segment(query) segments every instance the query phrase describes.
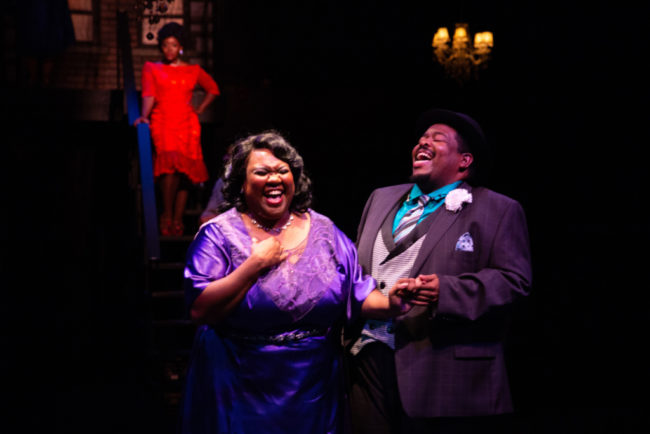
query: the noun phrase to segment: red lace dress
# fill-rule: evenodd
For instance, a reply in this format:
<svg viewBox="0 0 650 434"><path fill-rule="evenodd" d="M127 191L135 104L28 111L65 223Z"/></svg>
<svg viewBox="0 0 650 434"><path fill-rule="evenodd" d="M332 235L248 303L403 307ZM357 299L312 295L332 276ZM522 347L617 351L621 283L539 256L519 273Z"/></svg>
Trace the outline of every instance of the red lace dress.
<svg viewBox="0 0 650 434"><path fill-rule="evenodd" d="M197 83L208 93L217 95L220 93L217 83L198 65L173 66L160 63L146 62L143 67L142 78L142 97L154 97L154 104L150 118L150 129L155 151L153 159L154 176L178 172L186 174L192 183L205 182L209 177L203 158L200 138L201 132L199 120L191 104L192 94Z"/></svg>

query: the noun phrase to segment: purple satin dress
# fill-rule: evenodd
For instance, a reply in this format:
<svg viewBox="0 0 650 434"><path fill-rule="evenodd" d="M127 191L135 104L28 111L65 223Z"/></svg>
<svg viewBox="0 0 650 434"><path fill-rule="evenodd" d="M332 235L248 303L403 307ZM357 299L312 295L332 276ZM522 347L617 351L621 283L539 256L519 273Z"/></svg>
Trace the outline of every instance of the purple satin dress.
<svg viewBox="0 0 650 434"><path fill-rule="evenodd" d="M340 334L341 326L358 315L362 302L375 287L375 281L364 273L358 263L355 245L327 218L310 210L311 224L308 237L287 259L260 278L228 319L216 326L203 326L197 331L187 377L181 413L181 433L186 434L247 433L341 433L343 428L343 399ZM228 275L250 255L251 239L238 212L232 209L215 218L203 226L189 249L185 277L187 300L190 304L210 282Z"/></svg>

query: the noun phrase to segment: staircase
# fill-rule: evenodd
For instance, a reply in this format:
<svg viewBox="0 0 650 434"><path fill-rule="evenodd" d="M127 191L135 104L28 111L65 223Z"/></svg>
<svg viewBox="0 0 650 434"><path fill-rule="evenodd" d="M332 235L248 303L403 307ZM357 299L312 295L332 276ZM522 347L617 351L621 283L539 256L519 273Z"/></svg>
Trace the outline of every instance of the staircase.
<svg viewBox="0 0 650 434"><path fill-rule="evenodd" d="M189 357L196 327L189 319L186 311L183 287L183 271L187 250L198 227L198 221L211 189L204 186L197 186L190 190L184 217L185 234L181 236L160 236L158 230L158 212L156 203L161 203L160 196L154 183L151 160L151 146L149 130L147 124L139 124L137 128L138 153L132 156L131 185L136 191L136 205L143 248L143 291L144 299L143 320L146 338L146 362L149 366L148 379L155 395L162 401L164 420L156 423L170 433L175 433L178 420L178 412L181 401ZM140 113L139 103L140 99L135 88L127 13L118 12L118 38L122 53L125 95L128 112L128 124L132 125Z"/></svg>
<svg viewBox="0 0 650 434"><path fill-rule="evenodd" d="M198 219L202 209L205 187L197 187L190 195L184 219L185 236L160 236L160 258L156 260L148 260L145 269L145 278L146 320L148 331L148 361L150 365L152 385L162 399L170 432L176 426L185 377L196 326L189 320L185 305L183 286L183 272L187 250L198 228Z"/></svg>

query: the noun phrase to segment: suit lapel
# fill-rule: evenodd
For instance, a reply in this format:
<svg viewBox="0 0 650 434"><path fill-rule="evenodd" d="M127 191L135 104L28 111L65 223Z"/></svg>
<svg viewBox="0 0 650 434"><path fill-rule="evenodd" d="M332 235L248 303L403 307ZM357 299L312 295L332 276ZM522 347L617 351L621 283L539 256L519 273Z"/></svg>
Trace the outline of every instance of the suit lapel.
<svg viewBox="0 0 650 434"><path fill-rule="evenodd" d="M378 232L383 229L385 222L392 224L392 220L401 204L402 200L411 188L412 185L405 184L402 188L397 188L388 192L382 197L377 197L377 203L369 211L359 244L358 248L359 260L362 266L369 272L372 260L373 246ZM391 234L388 238L392 244L392 227L390 227Z"/></svg>
<svg viewBox="0 0 650 434"><path fill-rule="evenodd" d="M425 220L432 218L427 229L428 231L425 239L420 249L413 266L411 275L415 276L419 273L428 257L442 237L456 220L463 211L464 213L464 208L457 212L451 212L446 209L444 204ZM471 186L463 182L458 188L466 188L471 194Z"/></svg>
<svg viewBox="0 0 650 434"><path fill-rule="evenodd" d="M412 245L421 237L427 233L439 210L437 210L428 216L421 222L417 224L413 230L396 245L393 240L392 228L392 224L398 209L401 201L391 214L393 219L387 219L391 225L384 223L382 230L385 242L389 252L389 254L382 262L382 264L394 257L398 256Z"/></svg>
<svg viewBox="0 0 650 434"><path fill-rule="evenodd" d="M382 236L385 246L390 253L396 246L393 239L392 232L393 225L396 214L404 200L401 197L400 200L396 202L390 211L385 218L381 227Z"/></svg>

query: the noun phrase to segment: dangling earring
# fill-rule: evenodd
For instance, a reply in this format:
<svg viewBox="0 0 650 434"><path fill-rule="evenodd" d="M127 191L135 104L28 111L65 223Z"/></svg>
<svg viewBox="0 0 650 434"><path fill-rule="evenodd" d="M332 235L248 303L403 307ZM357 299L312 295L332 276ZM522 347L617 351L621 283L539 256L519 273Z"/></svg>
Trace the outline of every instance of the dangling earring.
<svg viewBox="0 0 650 434"><path fill-rule="evenodd" d="M180 49L179 54L181 55L185 54L184 53L183 49Z"/></svg>

